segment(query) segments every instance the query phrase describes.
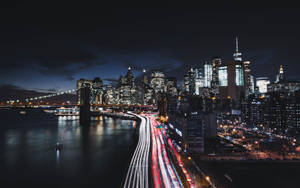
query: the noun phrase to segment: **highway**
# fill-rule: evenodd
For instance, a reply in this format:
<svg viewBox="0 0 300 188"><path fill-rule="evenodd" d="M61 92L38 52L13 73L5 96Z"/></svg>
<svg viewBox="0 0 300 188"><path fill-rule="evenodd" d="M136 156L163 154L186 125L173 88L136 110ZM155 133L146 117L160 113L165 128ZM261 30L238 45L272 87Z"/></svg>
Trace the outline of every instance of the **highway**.
<svg viewBox="0 0 300 188"><path fill-rule="evenodd" d="M183 186L179 178L173 165L170 161L167 151L167 147L163 138L163 134L160 128L157 128L158 123L155 119L156 116L148 115L143 116L132 114L141 119L140 127L139 132L139 138L138 143L133 156L131 160L129 168L125 179L124 188L134 187L139 188L146 188L150 187L149 177L148 171L150 162L151 162L151 169L153 180L153 186L156 188L182 188ZM151 146L152 142L152 147L151 156L149 157ZM152 159L149 162L149 158Z"/></svg>
<svg viewBox="0 0 300 188"><path fill-rule="evenodd" d="M149 186L149 176L148 172L149 162L149 156L151 144L149 120L146 118L135 114L131 114L136 116L141 119L140 127L139 132L139 138L138 143L133 156L131 160L129 168L127 173L126 178L124 185L124 188L130 188L134 187L139 188L148 188Z"/></svg>
<svg viewBox="0 0 300 188"><path fill-rule="evenodd" d="M168 188L178 188L183 187L183 186L175 170L175 169L171 163L168 154L167 156L166 146L164 142L164 141L161 129L156 127L158 124L154 117L150 115L148 117L150 120L149 124L150 122L152 137L152 169L153 183L155 188L159 188L163 187Z"/></svg>

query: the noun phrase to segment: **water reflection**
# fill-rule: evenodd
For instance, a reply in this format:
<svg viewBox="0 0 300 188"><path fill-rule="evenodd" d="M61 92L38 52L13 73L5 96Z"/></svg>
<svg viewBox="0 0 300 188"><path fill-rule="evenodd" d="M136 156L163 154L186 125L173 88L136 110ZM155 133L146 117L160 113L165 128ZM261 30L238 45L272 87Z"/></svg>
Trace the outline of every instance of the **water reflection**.
<svg viewBox="0 0 300 188"><path fill-rule="evenodd" d="M57 164L59 164L60 158L60 151L58 150L56 150L56 160Z"/></svg>
<svg viewBox="0 0 300 188"><path fill-rule="evenodd" d="M46 181L59 183L66 180L72 184L76 185L77 183L82 184L91 183L103 185L113 177L115 177L111 187L120 187L124 174L126 174L127 167L135 147L136 142L133 138L133 127L134 123L132 121L109 118L100 116L91 121L89 126L80 126L79 120L64 120L54 116L44 118L38 116L27 121L22 121L22 128L16 128L1 130L0 137L0 167L6 170L0 174L0 180L15 182L20 182L25 178L27 182L38 182L42 183ZM58 140L63 146L62 150L56 150L55 146ZM26 115L30 115L29 111Z"/></svg>

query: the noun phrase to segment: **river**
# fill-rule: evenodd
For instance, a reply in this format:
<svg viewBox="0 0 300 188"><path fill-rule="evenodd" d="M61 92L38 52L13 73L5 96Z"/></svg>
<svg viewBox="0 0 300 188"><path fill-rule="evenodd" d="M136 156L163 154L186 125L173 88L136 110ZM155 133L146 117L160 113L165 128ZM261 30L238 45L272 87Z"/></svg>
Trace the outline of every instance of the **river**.
<svg viewBox="0 0 300 188"><path fill-rule="evenodd" d="M94 187L121 187L125 177L129 163L134 151L137 139L133 135L135 125L135 121L124 120L105 117L100 117L95 120L91 121L90 126L80 126L78 120L60 120L57 116L43 112L42 109L27 109L24 115L19 113L20 109L0 109L0 178L1 184L6 183L6 187L18 185L23 187L59 186L64 186L81 187L85 186ZM62 151L55 151L55 145L58 139L63 145Z"/></svg>

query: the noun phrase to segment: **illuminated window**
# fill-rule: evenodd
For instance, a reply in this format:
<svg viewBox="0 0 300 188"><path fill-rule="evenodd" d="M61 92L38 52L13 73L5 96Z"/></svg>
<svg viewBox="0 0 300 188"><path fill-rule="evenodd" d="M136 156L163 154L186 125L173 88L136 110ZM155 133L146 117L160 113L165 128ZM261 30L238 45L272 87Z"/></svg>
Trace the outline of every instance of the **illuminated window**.
<svg viewBox="0 0 300 188"><path fill-rule="evenodd" d="M244 85L244 81L243 70L241 65L236 65L236 85L238 86L242 86Z"/></svg>
<svg viewBox="0 0 300 188"><path fill-rule="evenodd" d="M219 67L218 71L218 75L219 85L222 86L228 86L228 78L227 71L227 67Z"/></svg>
<svg viewBox="0 0 300 188"><path fill-rule="evenodd" d="M209 87L209 88L211 87L212 75L212 65L210 64L206 64L204 65L204 69L205 73L204 71L205 81L205 87Z"/></svg>

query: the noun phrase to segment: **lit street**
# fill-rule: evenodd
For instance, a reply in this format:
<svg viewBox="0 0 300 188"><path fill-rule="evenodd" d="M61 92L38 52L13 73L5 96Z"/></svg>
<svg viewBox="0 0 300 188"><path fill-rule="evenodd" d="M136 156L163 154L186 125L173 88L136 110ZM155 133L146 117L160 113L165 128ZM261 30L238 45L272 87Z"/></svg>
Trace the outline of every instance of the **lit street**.
<svg viewBox="0 0 300 188"><path fill-rule="evenodd" d="M148 119L144 117L137 115L136 115L141 121L139 131L139 138L137 146L133 156L130 163L125 182L124 187L135 187L148 188L149 186L149 176L148 172L149 164L149 156L151 143L150 136L150 129L148 121Z"/></svg>
<svg viewBox="0 0 300 188"><path fill-rule="evenodd" d="M46 187L147 188L284 188L298 188L300 169L300 57L299 49L300 34L300 13L298 6L286 2L252 5L224 2L214 2L208 6L186 6L172 2L169 6L137 6L126 1L124 5L114 4L110 5L100 1L93 3L79 2L13 1L0 7L2 16L0 35L0 179L2 187L17 187L42 188Z"/></svg>

